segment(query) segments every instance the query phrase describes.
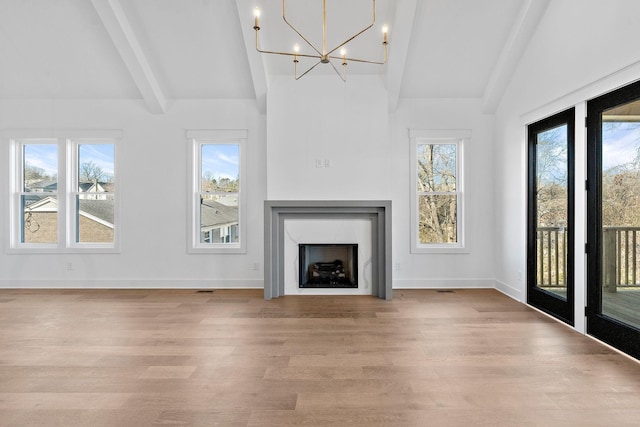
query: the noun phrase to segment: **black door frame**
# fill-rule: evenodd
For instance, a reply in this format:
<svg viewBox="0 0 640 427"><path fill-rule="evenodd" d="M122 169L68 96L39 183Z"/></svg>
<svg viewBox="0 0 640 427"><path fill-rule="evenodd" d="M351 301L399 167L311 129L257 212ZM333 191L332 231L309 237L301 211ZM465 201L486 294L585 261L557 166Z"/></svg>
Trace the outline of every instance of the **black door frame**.
<svg viewBox="0 0 640 427"><path fill-rule="evenodd" d="M528 130L528 184L527 188L528 196L527 219L527 303L549 314L570 325L574 326L575 312L575 289L574 272L575 246L574 242L575 232L575 182L575 108L571 108L529 125ZM567 288L567 296L565 300L556 294L541 289L537 285L537 204L536 189L537 135L542 132L567 124L567 227L565 231L567 244L567 274L566 278Z"/></svg>
<svg viewBox="0 0 640 427"><path fill-rule="evenodd" d="M587 296L588 304L586 309L587 321L587 333L607 343L636 358L640 358L640 330L625 324L602 314L602 249L603 245L602 232L602 179L601 175L602 157L602 112L616 106L640 99L640 82L636 82L593 99L587 102L587 177L588 181L587 206L587 240L589 249L587 255Z"/></svg>

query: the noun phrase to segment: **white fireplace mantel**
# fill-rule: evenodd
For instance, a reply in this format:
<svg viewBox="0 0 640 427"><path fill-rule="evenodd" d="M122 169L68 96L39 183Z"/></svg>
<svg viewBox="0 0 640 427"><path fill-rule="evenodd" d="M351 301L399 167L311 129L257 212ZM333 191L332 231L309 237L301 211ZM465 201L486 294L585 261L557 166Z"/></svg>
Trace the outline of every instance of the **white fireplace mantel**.
<svg viewBox="0 0 640 427"><path fill-rule="evenodd" d="M384 299L392 299L392 278L391 201L363 200L350 201L346 200L337 201L311 200L282 201L268 200L264 203L265 233L264 262L264 296L267 300L285 295L284 278L284 242L285 219L371 219L372 275L372 295Z"/></svg>

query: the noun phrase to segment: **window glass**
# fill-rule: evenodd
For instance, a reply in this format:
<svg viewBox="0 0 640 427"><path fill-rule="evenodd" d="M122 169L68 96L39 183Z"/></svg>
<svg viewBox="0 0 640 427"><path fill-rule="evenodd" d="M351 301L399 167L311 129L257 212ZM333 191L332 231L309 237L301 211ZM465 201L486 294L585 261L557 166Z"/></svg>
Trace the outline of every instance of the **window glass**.
<svg viewBox="0 0 640 427"><path fill-rule="evenodd" d="M58 145L50 143L43 144L37 143L29 143L23 145L23 192L54 193L58 191L57 187L58 167Z"/></svg>
<svg viewBox="0 0 640 427"><path fill-rule="evenodd" d="M20 227L20 243L33 243L54 244L58 242L58 146L53 139L53 143L28 143L22 145L22 182L21 186L23 193L20 197L20 217L22 221Z"/></svg>
<svg viewBox="0 0 640 427"><path fill-rule="evenodd" d="M114 241L115 189L115 144L103 143L80 143L76 146L78 151L77 174L77 182L74 186L77 190L74 207L76 228L75 239L77 243L110 243Z"/></svg>
<svg viewBox="0 0 640 427"><path fill-rule="evenodd" d="M458 189L457 144L448 143L444 144L418 143L417 148L417 170L418 244L458 244Z"/></svg>
<svg viewBox="0 0 640 427"><path fill-rule="evenodd" d="M201 144L200 187L200 243L215 244L239 243L238 227L239 223L239 200L240 182L239 167L240 149L239 144L229 144L216 143L214 144Z"/></svg>

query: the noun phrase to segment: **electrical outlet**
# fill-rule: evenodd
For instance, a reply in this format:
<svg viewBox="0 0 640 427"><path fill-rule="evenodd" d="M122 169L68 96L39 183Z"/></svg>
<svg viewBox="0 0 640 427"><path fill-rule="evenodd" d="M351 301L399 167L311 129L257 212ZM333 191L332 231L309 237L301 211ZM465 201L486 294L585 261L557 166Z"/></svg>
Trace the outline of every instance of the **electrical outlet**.
<svg viewBox="0 0 640 427"><path fill-rule="evenodd" d="M315 162L316 168L321 168L323 167L322 160L320 159L316 159Z"/></svg>
<svg viewBox="0 0 640 427"><path fill-rule="evenodd" d="M398 261L398 263L395 263L395 271L400 271L401 269L401 265Z"/></svg>
<svg viewBox="0 0 640 427"><path fill-rule="evenodd" d="M68 262L67 265L67 270L71 271L72 269L73 271L73 264L70 262Z"/></svg>
<svg viewBox="0 0 640 427"><path fill-rule="evenodd" d="M252 270L257 271L260 269L260 263L256 262L255 261L252 265Z"/></svg>
<svg viewBox="0 0 640 427"><path fill-rule="evenodd" d="M325 168L329 168L330 166L330 160L328 159L324 159L324 166Z"/></svg>

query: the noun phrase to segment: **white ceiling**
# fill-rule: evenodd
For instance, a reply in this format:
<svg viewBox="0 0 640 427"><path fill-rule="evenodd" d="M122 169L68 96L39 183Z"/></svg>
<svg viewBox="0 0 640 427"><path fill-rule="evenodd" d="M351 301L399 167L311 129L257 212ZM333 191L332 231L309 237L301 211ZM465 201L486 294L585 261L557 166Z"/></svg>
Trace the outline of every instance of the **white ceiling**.
<svg viewBox="0 0 640 427"><path fill-rule="evenodd" d="M261 99L274 75L292 75L293 65L290 57L258 54L255 50L252 11L257 4L262 9L260 39L261 49L289 50L296 41L295 33L284 24L281 15L281 1L274 0L0 0L0 99L66 98L71 99L144 99L153 112L163 112L166 99ZM375 27L348 44L349 55L376 60L382 59L382 24L389 25L389 62L384 66L350 63L347 68L349 77L361 74L378 74L385 80L392 98L405 97L484 98L489 111L504 88L549 0L377 0ZM372 0L327 0L328 48L368 25L371 19ZM321 0L287 0L287 17L316 44L321 40ZM310 73L334 73L329 66L322 64Z"/></svg>

